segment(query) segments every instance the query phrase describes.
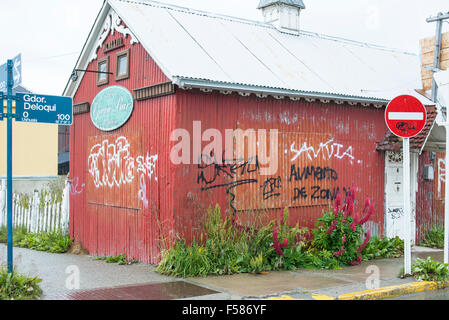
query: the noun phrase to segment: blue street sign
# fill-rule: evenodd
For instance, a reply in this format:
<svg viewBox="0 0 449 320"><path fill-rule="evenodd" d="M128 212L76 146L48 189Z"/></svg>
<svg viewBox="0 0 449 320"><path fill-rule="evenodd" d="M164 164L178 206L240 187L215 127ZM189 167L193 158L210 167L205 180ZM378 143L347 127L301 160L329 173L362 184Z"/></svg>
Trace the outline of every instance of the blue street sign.
<svg viewBox="0 0 449 320"><path fill-rule="evenodd" d="M22 68L21 53L14 58L12 59L13 63L13 88L22 83ZM6 92L7 86L7 64L4 64L0 66L0 92Z"/></svg>
<svg viewBox="0 0 449 320"><path fill-rule="evenodd" d="M32 123L45 123L63 125L71 125L73 118L73 103L72 98L68 97L34 94L16 93L17 100L16 103L16 121Z"/></svg>

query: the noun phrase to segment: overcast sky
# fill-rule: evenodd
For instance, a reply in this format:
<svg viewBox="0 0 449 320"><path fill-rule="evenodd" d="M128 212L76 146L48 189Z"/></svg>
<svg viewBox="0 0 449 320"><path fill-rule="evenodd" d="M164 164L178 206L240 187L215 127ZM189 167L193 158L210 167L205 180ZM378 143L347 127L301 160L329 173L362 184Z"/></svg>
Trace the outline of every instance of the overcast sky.
<svg viewBox="0 0 449 320"><path fill-rule="evenodd" d="M23 85L34 92L52 95L61 95L81 50L104 0L0 0L0 28L1 32L0 53L0 65L20 53L22 54ZM301 14L301 26L304 30L397 48L412 52L419 53L419 39L435 35L435 24L427 24L425 19L438 13L449 11L449 0L443 0L320 0L304 0L306 8ZM255 20L260 20L260 14L256 8L260 0L161 0L165 2L192 8ZM444 31L449 31L449 23L444 23Z"/></svg>

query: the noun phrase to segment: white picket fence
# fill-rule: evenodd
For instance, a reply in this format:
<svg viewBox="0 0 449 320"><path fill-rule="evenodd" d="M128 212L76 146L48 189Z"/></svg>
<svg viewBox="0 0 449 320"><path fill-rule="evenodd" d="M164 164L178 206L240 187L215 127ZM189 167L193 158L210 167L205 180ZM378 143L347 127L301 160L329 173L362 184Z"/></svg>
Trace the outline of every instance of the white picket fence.
<svg viewBox="0 0 449 320"><path fill-rule="evenodd" d="M13 228L25 227L27 231L35 233L43 231L48 232L60 232L65 235L68 235L69 227L69 192L70 188L67 182L63 192L62 201L58 201L52 198L50 194L46 194L44 201L41 201L39 192L34 192L33 196L28 199L26 206L22 200L23 195L14 194L13 199ZM6 194L6 184L3 179L0 189L0 227L7 225Z"/></svg>

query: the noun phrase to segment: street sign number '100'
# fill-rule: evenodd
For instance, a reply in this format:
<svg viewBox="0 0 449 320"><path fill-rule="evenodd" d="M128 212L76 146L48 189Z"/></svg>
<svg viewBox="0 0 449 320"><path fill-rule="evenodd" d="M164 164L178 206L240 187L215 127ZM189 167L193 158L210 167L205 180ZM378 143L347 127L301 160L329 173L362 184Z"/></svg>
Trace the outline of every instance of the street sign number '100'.
<svg viewBox="0 0 449 320"><path fill-rule="evenodd" d="M52 96L35 94L16 93L18 99L16 102L16 121L32 123L45 123L63 125L71 125L73 120L73 102L71 97Z"/></svg>

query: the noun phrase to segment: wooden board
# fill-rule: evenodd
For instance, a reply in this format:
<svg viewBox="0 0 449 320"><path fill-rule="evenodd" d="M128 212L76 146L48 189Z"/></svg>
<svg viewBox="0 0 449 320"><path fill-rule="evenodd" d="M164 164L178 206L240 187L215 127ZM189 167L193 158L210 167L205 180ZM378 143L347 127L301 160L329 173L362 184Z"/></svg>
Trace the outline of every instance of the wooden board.
<svg viewBox="0 0 449 320"><path fill-rule="evenodd" d="M352 147L347 147L335 142L330 133L309 133L287 132L279 135L278 166L275 175L263 175L261 169L265 166L261 163L257 166L253 164L247 170L239 171L238 175L234 178L236 182L243 182L235 191L235 202L237 211L272 209L290 207L302 207L327 205L334 199L338 191L345 193L343 186L339 185L339 175L345 173L337 170L334 161L338 159L350 159L352 155Z"/></svg>
<svg viewBox="0 0 449 320"><path fill-rule="evenodd" d="M432 89L432 80L433 72L425 68L425 66L433 66L434 60L435 37L431 37L420 40L421 52L421 75L423 83L423 87L426 91ZM440 68L443 70L447 70L449 66L449 32L442 35L442 46L440 58L441 58L441 64Z"/></svg>
<svg viewBox="0 0 449 320"><path fill-rule="evenodd" d="M138 198L139 190L138 167L136 160L136 155L142 154L142 147L141 136L137 133L125 136L117 135L93 136L88 138L88 149L89 155L87 161L88 174L87 185L87 199L88 203L106 206L135 209L140 209L142 205Z"/></svg>

